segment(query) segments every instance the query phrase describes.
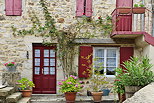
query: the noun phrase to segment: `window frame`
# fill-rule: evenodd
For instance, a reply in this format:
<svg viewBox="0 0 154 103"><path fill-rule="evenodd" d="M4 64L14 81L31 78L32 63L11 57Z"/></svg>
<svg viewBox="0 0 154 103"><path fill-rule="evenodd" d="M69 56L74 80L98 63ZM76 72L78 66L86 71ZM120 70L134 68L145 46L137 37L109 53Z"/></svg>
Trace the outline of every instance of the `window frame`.
<svg viewBox="0 0 154 103"><path fill-rule="evenodd" d="M96 49L103 49L104 51L104 76L109 77L115 77L116 74L115 72L115 75L107 75L106 73L107 69L105 68L107 68L106 63L107 65L107 50L110 49L116 49L116 69L118 66L120 57L119 59L119 57L120 53L119 55L119 49L120 51L119 47L93 47L93 64L94 62ZM94 64L93 67L95 66ZM94 72L93 71L93 73L94 73Z"/></svg>

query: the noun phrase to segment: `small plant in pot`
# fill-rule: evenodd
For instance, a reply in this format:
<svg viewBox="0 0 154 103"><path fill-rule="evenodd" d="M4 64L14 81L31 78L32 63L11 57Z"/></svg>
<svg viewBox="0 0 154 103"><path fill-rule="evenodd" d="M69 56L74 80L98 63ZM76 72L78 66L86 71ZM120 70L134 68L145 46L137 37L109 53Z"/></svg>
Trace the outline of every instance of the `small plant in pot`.
<svg viewBox="0 0 154 103"><path fill-rule="evenodd" d="M26 78L22 78L22 79L17 81L17 85L20 89L21 93L22 91L22 96L25 97L30 97L32 93L32 87L35 87L34 83Z"/></svg>
<svg viewBox="0 0 154 103"><path fill-rule="evenodd" d="M91 93L93 97L94 102L101 102L103 93L102 88L104 84L108 84L107 80L106 82L106 77L103 75L99 73L101 72L96 70L95 72L95 76L94 74L90 79L90 83L91 83L90 87L92 91Z"/></svg>
<svg viewBox="0 0 154 103"><path fill-rule="evenodd" d="M126 69L121 68L117 68L116 72L117 72L118 75L120 75L119 81L120 80L122 84L123 85L125 86L126 99L127 98L131 97L134 93L143 87L149 84L154 81L154 74L151 70L152 64L150 64L150 61L148 57L133 57L128 61L124 62L124 63L123 67Z"/></svg>
<svg viewBox="0 0 154 103"><path fill-rule="evenodd" d="M64 80L62 80L62 81L58 83L60 87L60 90L59 91L66 94L65 95L66 102L69 102L74 103L75 101L77 91L78 92L85 86L82 85L82 81L80 81L79 82L78 77L71 75L69 77Z"/></svg>
<svg viewBox="0 0 154 103"><path fill-rule="evenodd" d="M141 14L145 13L145 9L146 9L144 4L140 1L139 3L134 4L133 13L136 14Z"/></svg>

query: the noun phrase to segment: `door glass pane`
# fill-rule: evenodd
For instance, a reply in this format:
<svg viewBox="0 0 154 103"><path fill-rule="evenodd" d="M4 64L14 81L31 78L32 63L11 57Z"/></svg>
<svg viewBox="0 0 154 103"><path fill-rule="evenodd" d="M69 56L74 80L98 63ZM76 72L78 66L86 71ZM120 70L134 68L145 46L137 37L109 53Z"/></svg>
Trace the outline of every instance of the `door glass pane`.
<svg viewBox="0 0 154 103"><path fill-rule="evenodd" d="M116 50L114 49L108 49L107 52L107 57L116 57Z"/></svg>
<svg viewBox="0 0 154 103"><path fill-rule="evenodd" d="M39 49L35 49L35 57L40 57L40 50Z"/></svg>
<svg viewBox="0 0 154 103"><path fill-rule="evenodd" d="M40 66L40 58L35 58L35 66Z"/></svg>
<svg viewBox="0 0 154 103"><path fill-rule="evenodd" d="M46 75L47 74L49 74L49 67L44 67L43 73Z"/></svg>
<svg viewBox="0 0 154 103"><path fill-rule="evenodd" d="M55 59L50 58L50 66L55 66Z"/></svg>
<svg viewBox="0 0 154 103"><path fill-rule="evenodd" d="M49 57L49 51L50 50L46 49L44 51L44 57Z"/></svg>
<svg viewBox="0 0 154 103"><path fill-rule="evenodd" d="M95 53L95 57L104 57L104 50L102 49L96 49Z"/></svg>
<svg viewBox="0 0 154 103"><path fill-rule="evenodd" d="M55 50L50 50L50 57L55 57Z"/></svg>
<svg viewBox="0 0 154 103"><path fill-rule="evenodd" d="M50 59L46 58L44 60L44 66L49 66L49 60Z"/></svg>
<svg viewBox="0 0 154 103"><path fill-rule="evenodd" d="M40 67L35 67L35 74L40 74Z"/></svg>
<svg viewBox="0 0 154 103"><path fill-rule="evenodd" d="M116 58L107 58L107 66L116 66Z"/></svg>
<svg viewBox="0 0 154 103"><path fill-rule="evenodd" d="M55 67L50 67L50 74L53 75L55 74Z"/></svg>
<svg viewBox="0 0 154 103"><path fill-rule="evenodd" d="M107 68L107 73L105 74L110 75L115 75L115 68L117 67L111 67L113 68L109 67L111 68Z"/></svg>

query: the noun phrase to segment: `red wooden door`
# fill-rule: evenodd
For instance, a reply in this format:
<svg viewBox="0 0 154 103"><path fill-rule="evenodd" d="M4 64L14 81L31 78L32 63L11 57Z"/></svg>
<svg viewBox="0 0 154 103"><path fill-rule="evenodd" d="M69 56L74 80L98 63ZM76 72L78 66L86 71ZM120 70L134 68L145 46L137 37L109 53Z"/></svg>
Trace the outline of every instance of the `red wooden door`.
<svg viewBox="0 0 154 103"><path fill-rule="evenodd" d="M47 94L51 93L49 94L55 94L56 92L56 55L55 48L54 46L48 47L40 45L33 45L33 79L35 86L35 88L33 88L33 93L34 93L38 94L37 93L41 94L42 93Z"/></svg>
<svg viewBox="0 0 154 103"><path fill-rule="evenodd" d="M116 31L132 31L132 14L131 13L129 14L118 14L116 20L117 21L116 24ZM117 8L122 7L128 7L132 8L133 6L133 0L116 0L116 6Z"/></svg>

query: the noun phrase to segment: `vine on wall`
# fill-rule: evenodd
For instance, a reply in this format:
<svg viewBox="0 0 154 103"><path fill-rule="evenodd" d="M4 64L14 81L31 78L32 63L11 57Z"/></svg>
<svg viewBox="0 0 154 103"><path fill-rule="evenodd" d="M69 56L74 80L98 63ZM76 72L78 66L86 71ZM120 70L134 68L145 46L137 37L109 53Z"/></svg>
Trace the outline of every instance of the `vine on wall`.
<svg viewBox="0 0 154 103"><path fill-rule="evenodd" d="M13 35L16 36L20 36L31 35L42 36L43 38L43 44L46 46L51 46L53 42L52 41L56 40L57 42L57 51L60 62L64 72L65 77L66 76L68 76L72 74L76 74L76 72L74 68L74 59L75 55L77 52L76 47L81 44L79 44L75 43L75 39L78 38L95 38L95 37L108 35L110 34L112 30L112 26L111 19L109 16L107 18L103 19L102 17L98 17L98 20L92 20L92 19L87 17L75 18L76 22L75 24L69 24L71 25L67 28L62 30L57 29L55 25L56 25L54 18L53 18L48 10L47 6L47 2L44 0L40 0L40 2L39 2L43 10L43 11L45 22L44 24L39 21L38 15L36 15L35 11L29 11L29 15L31 19L32 23L32 28L31 28L28 30L25 29L19 30L13 26L12 25ZM45 38L50 38L50 41L49 41ZM99 33L101 34L99 35L95 35Z"/></svg>

